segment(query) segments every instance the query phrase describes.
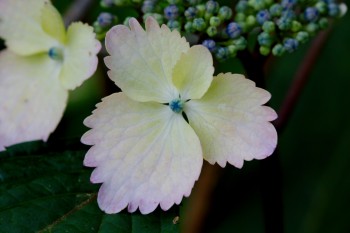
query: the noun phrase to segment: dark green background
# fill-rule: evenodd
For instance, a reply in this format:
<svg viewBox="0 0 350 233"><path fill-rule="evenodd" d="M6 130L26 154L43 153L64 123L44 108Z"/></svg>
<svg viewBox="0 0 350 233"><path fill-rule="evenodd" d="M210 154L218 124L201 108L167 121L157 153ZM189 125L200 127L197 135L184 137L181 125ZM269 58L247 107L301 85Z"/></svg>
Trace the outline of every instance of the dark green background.
<svg viewBox="0 0 350 233"><path fill-rule="evenodd" d="M284 229L286 233L350 233L350 125L349 121L350 115L350 14L335 22L332 32L316 63L293 114L286 128L279 136L279 160L282 172L281 178L282 182ZM247 233L264 233L264 226L267 212L263 208L263 199L261 183L259 177L259 161L246 162L243 169L239 170L231 166L227 166L214 192L211 202L211 211L203 226L203 232L218 233L230 232ZM54 143L60 140L68 138L74 140L78 139L86 130L81 121L90 114L96 104L104 96L115 90L114 84L107 79L102 61L95 76L87 81L80 87L71 93L69 102L65 115L56 132L50 137L49 142ZM312 41L295 52L272 60L267 76L268 89L272 94L271 105L274 109L278 110L295 73ZM242 68L235 59L220 65L220 71L242 72ZM96 16L99 9L96 4L87 20L91 23ZM57 1L53 3L63 12L68 1Z"/></svg>

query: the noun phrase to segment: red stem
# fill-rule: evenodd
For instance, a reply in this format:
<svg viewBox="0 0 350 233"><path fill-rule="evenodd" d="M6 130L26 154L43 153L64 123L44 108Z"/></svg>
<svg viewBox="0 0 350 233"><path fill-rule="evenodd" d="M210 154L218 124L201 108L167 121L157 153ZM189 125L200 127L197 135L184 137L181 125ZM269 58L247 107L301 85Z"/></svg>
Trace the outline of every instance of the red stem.
<svg viewBox="0 0 350 233"><path fill-rule="evenodd" d="M307 82L311 72L323 47L326 42L332 28L327 29L327 30L320 32L313 42L305 57L301 63L294 77L294 80L290 87L281 107L278 114L278 117L274 123L275 126L278 132L281 132L285 127L293 112L303 90Z"/></svg>

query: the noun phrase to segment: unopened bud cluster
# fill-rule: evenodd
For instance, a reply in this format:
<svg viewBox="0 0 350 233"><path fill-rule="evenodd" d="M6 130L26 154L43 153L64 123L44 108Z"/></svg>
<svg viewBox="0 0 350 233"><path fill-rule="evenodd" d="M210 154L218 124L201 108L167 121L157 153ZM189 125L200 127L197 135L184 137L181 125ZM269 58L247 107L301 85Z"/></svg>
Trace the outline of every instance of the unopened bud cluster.
<svg viewBox="0 0 350 233"><path fill-rule="evenodd" d="M108 12L103 12L101 13L100 13L96 20L93 24L94 30L98 39L102 39L104 38L107 31L114 25L118 23L118 17ZM105 0L101 2L113 2L111 1L107 1Z"/></svg>
<svg viewBox="0 0 350 233"><path fill-rule="evenodd" d="M236 5L234 13L229 6L221 6L218 1L211 0L207 1L199 0L102 0L100 5L104 7L119 6L132 6L141 10L144 20L149 16L153 16L160 24L166 24L171 30L177 30L188 35L196 35L191 38L197 38L196 43L202 44L208 48L218 60L224 60L231 57L235 57L239 51L247 49L247 38L255 38L260 52L263 56L271 54L278 56L295 51L301 43L307 42L311 36L315 35L318 31L327 27L330 18L335 18L343 16L346 11L346 5L338 3L334 0L239 0ZM98 29L103 33L115 23L117 18L107 13L101 13L95 24L95 30ZM123 22L127 23L128 19Z"/></svg>
<svg viewBox="0 0 350 233"><path fill-rule="evenodd" d="M330 18L335 18L343 16L346 12L346 8L345 4L339 4L332 0L283 0L279 1L267 0L240 0L236 6L236 10L235 21L242 27L244 32L248 33L254 30L258 32L257 39L260 53L264 55L272 54L278 56L280 56L287 52L290 53L296 50L300 44L307 42L311 36L314 36L318 31L326 28Z"/></svg>

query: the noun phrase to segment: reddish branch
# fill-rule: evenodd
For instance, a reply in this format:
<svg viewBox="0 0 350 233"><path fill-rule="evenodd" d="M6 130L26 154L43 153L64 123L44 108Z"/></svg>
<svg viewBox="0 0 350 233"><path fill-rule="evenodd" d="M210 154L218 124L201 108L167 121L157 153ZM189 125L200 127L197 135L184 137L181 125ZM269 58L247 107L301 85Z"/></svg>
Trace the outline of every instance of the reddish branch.
<svg viewBox="0 0 350 233"><path fill-rule="evenodd" d="M67 27L71 22L72 22L80 20L85 17L86 14L94 2L93 0L78 0L74 1L65 13L63 19L64 17L64 22Z"/></svg>
<svg viewBox="0 0 350 233"><path fill-rule="evenodd" d="M331 31L331 27L324 31L320 32L318 36L314 40L308 52L299 67L294 77L293 82L290 87L284 100L278 113L278 119L274 123L275 126L278 132L281 132L284 128L293 112L301 94L313 68L321 51L324 46Z"/></svg>
<svg viewBox="0 0 350 233"><path fill-rule="evenodd" d="M278 118L274 123L277 130L281 132L287 123L291 116L313 68L322 49L330 33L331 29L321 32L314 40L310 48L295 75L293 81L280 109ZM210 211L208 204L216 183L220 176L212 174L219 174L217 168L209 165L203 169L200 179L196 185L196 188L190 197L193 203L189 203L190 210L187 214L184 229L184 233L196 233L201 231L209 211ZM261 56L249 54L247 51L239 54L239 57L243 64L247 72L247 77L256 82L257 86L265 88L263 77L264 77L264 73L263 66L265 61ZM276 153L265 161L262 161L261 170L264 173L272 170L276 171L272 175L276 175L275 173L280 173L278 158ZM283 227L282 223L277 228L274 219L269 218L277 216L265 216L267 222L265 228L266 232L279 232L274 230ZM281 192L276 192L274 197L271 199L281 199L277 202L282 202ZM271 208L270 202L275 201L268 198L263 205L267 205ZM281 181L271 182L274 184L280 185ZM262 194L268 194L263 189ZM269 182L270 176L266 182ZM269 195L272 195L269 190Z"/></svg>

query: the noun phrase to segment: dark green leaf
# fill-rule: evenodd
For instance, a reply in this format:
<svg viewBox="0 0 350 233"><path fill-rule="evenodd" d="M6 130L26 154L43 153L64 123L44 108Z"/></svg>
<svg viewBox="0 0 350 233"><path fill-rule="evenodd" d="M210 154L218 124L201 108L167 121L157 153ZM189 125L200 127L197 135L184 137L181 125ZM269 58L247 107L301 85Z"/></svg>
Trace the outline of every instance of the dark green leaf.
<svg viewBox="0 0 350 233"><path fill-rule="evenodd" d="M131 214L124 212L112 215L104 214L99 208L96 201L96 195L99 185L93 185L88 181L92 170L82 167L82 161L87 149L80 145L69 144L49 145L37 142L18 145L10 148L5 152L0 153L0 233L31 232L92 232L145 233L149 232L172 233L178 232L178 225L173 223L173 219L177 216L177 208L165 212L158 210L148 215L143 215L139 213Z"/></svg>

